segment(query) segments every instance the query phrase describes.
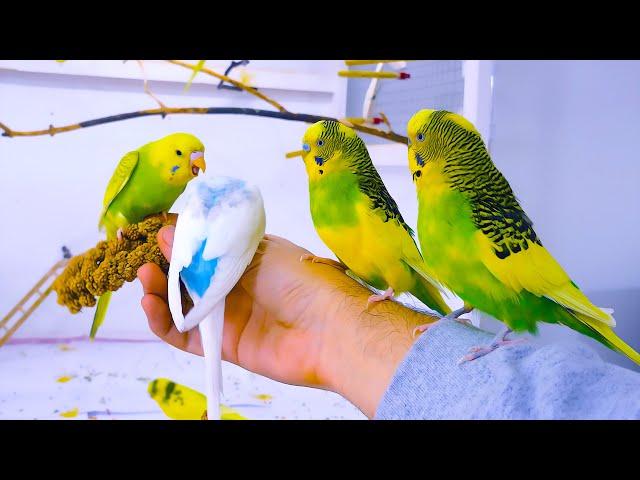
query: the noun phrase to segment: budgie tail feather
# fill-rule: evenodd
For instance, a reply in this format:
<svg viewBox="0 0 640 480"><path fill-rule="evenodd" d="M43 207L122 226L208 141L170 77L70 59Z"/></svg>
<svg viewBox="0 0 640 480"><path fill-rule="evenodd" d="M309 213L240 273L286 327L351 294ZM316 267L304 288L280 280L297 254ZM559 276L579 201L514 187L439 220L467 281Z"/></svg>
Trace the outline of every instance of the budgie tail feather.
<svg viewBox="0 0 640 480"><path fill-rule="evenodd" d="M90 338L94 339L100 326L103 324L106 314L112 293L111 291L108 291L99 297L94 315L93 321L90 332Z"/></svg>
<svg viewBox="0 0 640 480"><path fill-rule="evenodd" d="M222 379L221 358L225 303L223 298L199 325L199 329L204 352L206 393L207 401L207 415L209 419L220 419L220 395L222 392Z"/></svg>

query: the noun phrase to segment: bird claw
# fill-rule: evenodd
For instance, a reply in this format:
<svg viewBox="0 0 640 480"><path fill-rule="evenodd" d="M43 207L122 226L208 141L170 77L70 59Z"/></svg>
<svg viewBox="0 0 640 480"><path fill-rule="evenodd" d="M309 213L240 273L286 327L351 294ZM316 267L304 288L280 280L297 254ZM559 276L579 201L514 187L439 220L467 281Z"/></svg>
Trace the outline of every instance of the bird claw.
<svg viewBox="0 0 640 480"><path fill-rule="evenodd" d="M370 296L367 301L367 305L366 309L368 310L372 304L376 303L390 299L393 299L394 295L394 290L390 287L381 294L375 294Z"/></svg>
<svg viewBox="0 0 640 480"><path fill-rule="evenodd" d="M420 325L414 328L412 332L412 338L416 338L418 334L422 334L423 333L432 327L441 320L437 320L437 321L430 323Z"/></svg>
<svg viewBox="0 0 640 480"><path fill-rule="evenodd" d="M473 308L466 306L465 306L453 311L447 315L442 316L440 320L453 320L469 325L470 321L467 319L460 318L461 315L471 312Z"/></svg>
<svg viewBox="0 0 640 480"><path fill-rule="evenodd" d="M454 320L467 326L472 326L472 322L469 319L460 317L459 318L455 318Z"/></svg>
<svg viewBox="0 0 640 480"><path fill-rule="evenodd" d="M118 228L116 234L118 241L122 241L123 239L123 232L122 228Z"/></svg>
<svg viewBox="0 0 640 480"><path fill-rule="evenodd" d="M470 348L468 354L462 357L457 361L458 365L475 360L476 359L484 356L500 347L514 345L523 343L528 340L521 338L520 339L510 340L501 340L493 342L487 346L478 346Z"/></svg>
<svg viewBox="0 0 640 480"><path fill-rule="evenodd" d="M454 311L447 315L441 316L439 320L429 323L421 325L415 328L412 333L414 339L418 333L423 333L435 325L445 320L453 320L468 326L472 325L470 320L460 317L462 315L469 312L473 309L466 306Z"/></svg>

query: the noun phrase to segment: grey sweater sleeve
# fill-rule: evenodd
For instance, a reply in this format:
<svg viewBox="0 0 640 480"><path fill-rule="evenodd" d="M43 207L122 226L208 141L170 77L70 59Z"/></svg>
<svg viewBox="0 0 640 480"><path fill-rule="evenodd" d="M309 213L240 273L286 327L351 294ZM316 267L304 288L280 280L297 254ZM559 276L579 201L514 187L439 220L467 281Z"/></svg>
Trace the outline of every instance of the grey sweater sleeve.
<svg viewBox="0 0 640 480"><path fill-rule="evenodd" d="M605 363L591 350L581 345L557 345L537 346L530 342L500 347L484 357L458 365L458 361L471 347L486 345L491 342L494 335L453 321L445 320L433 326L418 339L397 370L377 409L374 419L640 419L640 373Z"/></svg>

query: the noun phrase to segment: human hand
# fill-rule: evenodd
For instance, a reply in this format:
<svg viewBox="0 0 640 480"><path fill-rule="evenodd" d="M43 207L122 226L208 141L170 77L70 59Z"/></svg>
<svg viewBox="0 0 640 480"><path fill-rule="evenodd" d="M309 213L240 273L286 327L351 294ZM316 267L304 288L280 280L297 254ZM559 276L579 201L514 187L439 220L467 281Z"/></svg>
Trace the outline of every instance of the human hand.
<svg viewBox="0 0 640 480"><path fill-rule="evenodd" d="M415 326L430 321L423 316L394 302L382 302L367 311L366 306L370 292L338 269L324 264L299 261L300 257L309 252L287 240L273 235L265 235L253 260L238 283L226 298L222 358L254 372L282 382L336 391L355 404L367 415L371 417L397 366L412 344L411 332ZM139 269L138 275L144 290L142 305L152 331L169 344L195 354L202 355L199 330L195 329L180 334L174 326L167 302L167 278L156 264L146 264ZM159 247L170 262L174 227L163 227L158 234Z"/></svg>

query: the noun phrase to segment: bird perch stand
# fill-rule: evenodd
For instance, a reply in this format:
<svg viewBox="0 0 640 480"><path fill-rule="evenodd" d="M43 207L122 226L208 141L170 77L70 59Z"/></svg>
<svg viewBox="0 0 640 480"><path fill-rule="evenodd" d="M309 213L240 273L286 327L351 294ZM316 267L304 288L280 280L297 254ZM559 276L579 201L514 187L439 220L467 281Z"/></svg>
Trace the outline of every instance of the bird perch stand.
<svg viewBox="0 0 640 480"><path fill-rule="evenodd" d="M63 246L63 252L64 258L55 263L45 274L9 312L0 321L0 346L6 343L9 339L17 330L29 317L35 310L48 296L52 290L52 284L45 288L45 284L63 268L67 265L71 256L69 250ZM30 301L32 301L31 305L27 307Z"/></svg>

